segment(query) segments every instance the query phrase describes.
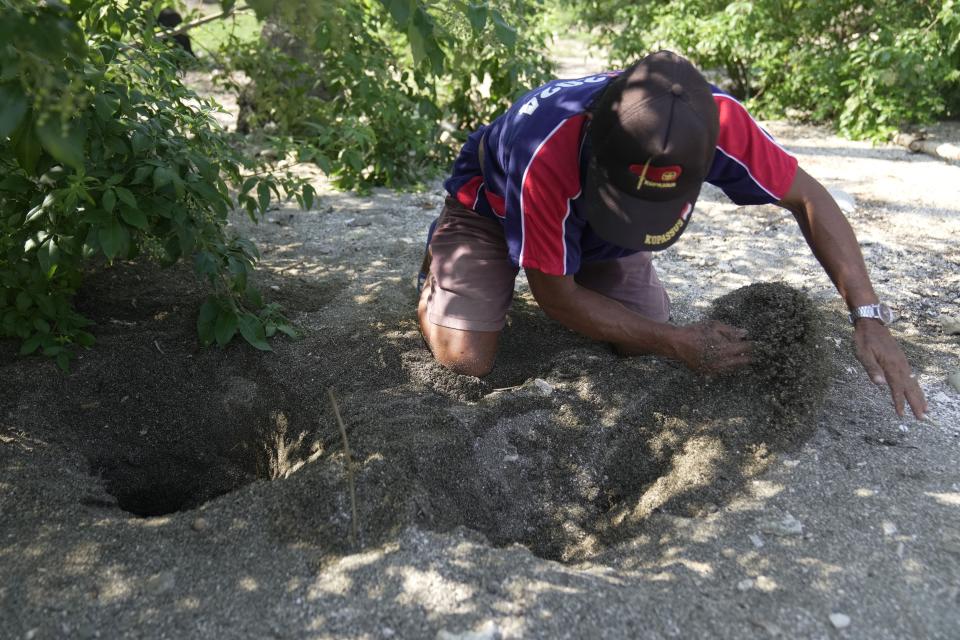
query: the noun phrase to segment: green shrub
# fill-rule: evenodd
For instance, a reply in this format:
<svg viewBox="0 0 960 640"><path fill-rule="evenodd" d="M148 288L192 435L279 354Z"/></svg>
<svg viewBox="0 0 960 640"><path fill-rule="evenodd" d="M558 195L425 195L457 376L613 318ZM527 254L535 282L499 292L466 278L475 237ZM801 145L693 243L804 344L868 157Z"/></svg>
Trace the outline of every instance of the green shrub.
<svg viewBox="0 0 960 640"><path fill-rule="evenodd" d="M201 342L225 344L237 333L258 349L270 349L265 339L277 331L293 332L274 306L264 305L248 277L258 254L251 242L225 234L227 214L238 203L255 219L286 191L295 191L301 202L312 199L312 190L291 177L275 178L231 147L210 114L217 107L182 87L177 71L178 51L152 36L159 3L78 0L67 5L11 0L0 1L0 139L0 336L21 339L21 355L41 351L66 369L74 345L89 346L93 341L85 320L72 309L71 298L78 289L85 264L99 257L109 262L145 254L167 264L190 257L198 273L209 279L214 292L202 308L198 324ZM239 190L236 204L231 196L231 185Z"/></svg>
<svg viewBox="0 0 960 640"><path fill-rule="evenodd" d="M425 174L449 162L458 145L477 124L489 120L525 90L544 81L552 70L544 55L545 30L540 26L541 3L513 0L437 3L414 0L300 2L280 0L267 2L262 14L290 38L289 47L280 47L263 38L256 42L233 40L224 45L217 57L226 61L230 71L243 71L252 83L245 89L235 86L254 107L250 123L255 129L271 122L279 134L290 136L299 148L301 158L315 161L343 188L366 188L373 185L402 186L419 181Z"/></svg>
<svg viewBox="0 0 960 640"><path fill-rule="evenodd" d="M938 117L960 117L960 8L956 0L859 2L851 0L827 0L819 3L776 0L735 1L685 0L668 3L637 3L620 0L596 0L579 6L581 19L597 28L619 62L627 62L658 48L671 48L686 55L700 67L719 76L719 82L763 117L782 117L787 112L815 122L832 122L844 135L880 139L906 124L926 122Z"/></svg>

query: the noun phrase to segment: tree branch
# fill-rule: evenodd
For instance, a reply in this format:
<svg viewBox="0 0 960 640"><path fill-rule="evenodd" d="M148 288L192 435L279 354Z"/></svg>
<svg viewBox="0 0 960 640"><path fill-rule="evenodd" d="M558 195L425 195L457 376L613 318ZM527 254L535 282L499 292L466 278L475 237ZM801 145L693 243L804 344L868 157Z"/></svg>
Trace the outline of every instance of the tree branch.
<svg viewBox="0 0 960 640"><path fill-rule="evenodd" d="M239 13L251 10L250 6L244 6L239 8L233 7L220 13L203 17L181 26L179 26L175 29L166 29L157 37L168 38L183 34L195 28L214 21L225 19Z"/></svg>

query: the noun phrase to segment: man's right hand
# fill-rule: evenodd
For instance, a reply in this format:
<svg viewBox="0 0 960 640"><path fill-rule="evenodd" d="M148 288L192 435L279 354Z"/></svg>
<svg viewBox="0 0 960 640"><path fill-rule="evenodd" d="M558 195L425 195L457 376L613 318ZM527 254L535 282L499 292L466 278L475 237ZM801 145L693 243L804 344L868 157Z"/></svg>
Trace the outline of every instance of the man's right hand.
<svg viewBox="0 0 960 640"><path fill-rule="evenodd" d="M752 343L745 338L747 334L744 330L715 321L704 321L679 328L674 345L675 358L693 371L707 375L714 375L730 372L750 364Z"/></svg>

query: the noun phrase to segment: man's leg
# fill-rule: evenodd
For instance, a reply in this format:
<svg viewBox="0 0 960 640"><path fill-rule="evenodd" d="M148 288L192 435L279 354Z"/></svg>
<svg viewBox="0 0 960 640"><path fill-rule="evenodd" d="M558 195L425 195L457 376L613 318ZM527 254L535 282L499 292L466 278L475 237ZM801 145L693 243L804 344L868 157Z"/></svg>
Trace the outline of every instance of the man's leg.
<svg viewBox="0 0 960 640"><path fill-rule="evenodd" d="M419 299L418 318L425 341L438 362L456 372L464 375L483 376L492 371L499 338L512 297L517 269L510 263L501 225L466 209L453 199L448 199L429 245L430 261L429 273Z"/></svg>
<svg viewBox="0 0 960 640"><path fill-rule="evenodd" d="M583 265L580 272L576 274L575 279L578 284L621 302L625 306L650 319L660 322L667 322L670 316L668 296L656 273L650 252L640 252L621 259ZM635 355L615 344L614 348L622 355Z"/></svg>
<svg viewBox="0 0 960 640"><path fill-rule="evenodd" d="M459 374L480 377L487 375L493 369L500 331L483 331L455 329L435 324L428 319L428 307L429 287L425 287L421 293L418 309L418 316L422 334L435 359L442 365Z"/></svg>

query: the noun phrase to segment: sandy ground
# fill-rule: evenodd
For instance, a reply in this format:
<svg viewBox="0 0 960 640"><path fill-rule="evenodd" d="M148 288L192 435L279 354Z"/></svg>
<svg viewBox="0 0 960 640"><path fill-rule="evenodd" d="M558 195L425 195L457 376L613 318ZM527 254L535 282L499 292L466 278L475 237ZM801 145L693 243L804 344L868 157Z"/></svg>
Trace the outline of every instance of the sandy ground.
<svg viewBox="0 0 960 640"><path fill-rule="evenodd" d="M960 396L945 379L960 368L958 336L944 335L941 316L960 317L960 211L955 200L960 168L895 149L845 141L813 128L769 122L770 131L841 201L859 236L878 293L900 310L896 328L930 400L931 425L898 418L854 362L843 308L789 215L773 207L737 208L714 189L705 189L689 231L656 261L679 323L704 317L712 300L753 282L777 280L806 291L824 324L817 352L829 370L823 400L809 412L782 414L765 401L764 389L704 381L656 358L623 359L550 323L532 302L521 280L497 368L488 381L452 376L433 365L416 332L413 285L425 229L443 201L438 184L422 195L379 190L368 196L332 192L317 177L320 198L314 210L277 209L258 227L237 216L234 228L255 237L263 253L261 285L305 331L301 341L275 341L275 354L261 355L237 344L225 350L199 350L191 323L204 291L187 270L122 264L93 274L78 303L98 324L98 342L65 377L44 360L15 360L12 344L0 347L0 638L120 637L325 638L957 638L960 619ZM354 455L347 462L327 389L335 391ZM348 468L357 480L357 540L353 540Z"/></svg>

